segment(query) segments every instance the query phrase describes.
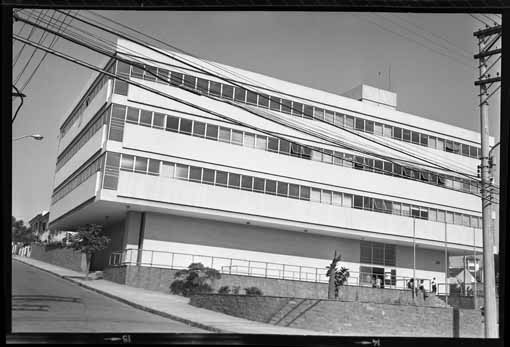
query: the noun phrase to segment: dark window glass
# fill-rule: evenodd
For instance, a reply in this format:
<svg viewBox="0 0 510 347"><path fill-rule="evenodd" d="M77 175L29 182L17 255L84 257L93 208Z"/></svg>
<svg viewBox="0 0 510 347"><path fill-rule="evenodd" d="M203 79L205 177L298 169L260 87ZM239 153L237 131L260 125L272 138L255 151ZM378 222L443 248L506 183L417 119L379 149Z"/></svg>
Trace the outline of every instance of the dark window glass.
<svg viewBox="0 0 510 347"><path fill-rule="evenodd" d="M265 94L259 94L258 103L259 106L267 108L269 107L269 96Z"/></svg>
<svg viewBox="0 0 510 347"><path fill-rule="evenodd" d="M210 87L209 91L211 95L218 96L218 98L221 94L221 83L212 81L210 81Z"/></svg>
<svg viewBox="0 0 510 347"><path fill-rule="evenodd" d="M420 139L420 144L423 146L428 146L428 135L424 134L421 134Z"/></svg>
<svg viewBox="0 0 510 347"><path fill-rule="evenodd" d="M114 104L112 110L112 118L123 120L125 119L126 109L126 107L122 105L120 105Z"/></svg>
<svg viewBox="0 0 510 347"><path fill-rule="evenodd" d="M334 112L332 111L326 110L325 113L325 121L331 124L334 124Z"/></svg>
<svg viewBox="0 0 510 347"><path fill-rule="evenodd" d="M391 175L393 173L393 169L392 164L391 162L384 162L384 174L389 175Z"/></svg>
<svg viewBox="0 0 510 347"><path fill-rule="evenodd" d="M198 167L191 166L190 169L190 180L193 181L197 182L201 182L202 170L202 168Z"/></svg>
<svg viewBox="0 0 510 347"><path fill-rule="evenodd" d="M183 74L182 74L178 72L172 71L171 74L170 83L173 85L177 86L182 84L183 82Z"/></svg>
<svg viewBox="0 0 510 347"><path fill-rule="evenodd" d="M278 195L283 196L287 196L288 194L288 183L278 182L278 184L277 191Z"/></svg>
<svg viewBox="0 0 510 347"><path fill-rule="evenodd" d="M472 146L469 146L469 151L470 157L475 158L477 158L477 148Z"/></svg>
<svg viewBox="0 0 510 347"><path fill-rule="evenodd" d="M157 73L158 77L157 81L163 83L168 83L169 75L169 71L165 69L159 68L158 69Z"/></svg>
<svg viewBox="0 0 510 347"><path fill-rule="evenodd" d="M291 114L292 102L291 100L286 99L282 99L282 112L287 114Z"/></svg>
<svg viewBox="0 0 510 347"><path fill-rule="evenodd" d="M305 146L301 147L301 156L302 158L310 160L311 158L312 149L308 147L303 147Z"/></svg>
<svg viewBox="0 0 510 347"><path fill-rule="evenodd" d="M192 127L193 121L188 119L181 118L180 127L180 133L191 135L192 131Z"/></svg>
<svg viewBox="0 0 510 347"><path fill-rule="evenodd" d="M117 74L118 74L124 77L129 77L130 73L130 65L120 61L118 61L117 64Z"/></svg>
<svg viewBox="0 0 510 347"><path fill-rule="evenodd" d="M444 186L445 184L445 177L441 175L438 175L438 185Z"/></svg>
<svg viewBox="0 0 510 347"><path fill-rule="evenodd" d="M463 144L461 145L462 151L462 155L465 156L469 156L469 145Z"/></svg>
<svg viewBox="0 0 510 347"><path fill-rule="evenodd" d="M232 130L232 137L231 142L232 144L241 145L243 144L243 132L241 131L236 130Z"/></svg>
<svg viewBox="0 0 510 347"><path fill-rule="evenodd" d="M265 188L265 181L264 179L255 177L254 180L254 191L263 192L264 192Z"/></svg>
<svg viewBox="0 0 510 347"><path fill-rule="evenodd" d="M454 151L453 148L453 142L449 140L446 140L446 146L445 151L448 152L452 153Z"/></svg>
<svg viewBox="0 0 510 347"><path fill-rule="evenodd" d="M373 199L373 201L374 207L373 207L375 211L379 212L383 212L384 210L383 204L383 200L379 199Z"/></svg>
<svg viewBox="0 0 510 347"><path fill-rule="evenodd" d="M278 138L269 137L268 146L268 150L272 152L278 152Z"/></svg>
<svg viewBox="0 0 510 347"><path fill-rule="evenodd" d="M302 117L303 113L303 104L297 102L293 102L292 107L292 115L293 115L297 116Z"/></svg>
<svg viewBox="0 0 510 347"><path fill-rule="evenodd" d="M281 99L277 97L273 96L270 96L270 108L271 110L280 111L280 109Z"/></svg>
<svg viewBox="0 0 510 347"><path fill-rule="evenodd" d="M187 88L195 89L196 83L196 77L189 75L184 75L184 86L189 87Z"/></svg>
<svg viewBox="0 0 510 347"><path fill-rule="evenodd" d="M291 143L291 155L296 157L300 157L301 151L301 147L300 145L295 143Z"/></svg>
<svg viewBox="0 0 510 347"><path fill-rule="evenodd" d="M133 171L134 161L134 156L130 155L123 154L121 158L121 168L122 170Z"/></svg>
<svg viewBox="0 0 510 347"><path fill-rule="evenodd" d="M157 68L152 66L145 66L145 70L144 76L145 80L154 81L156 80L157 70Z"/></svg>
<svg viewBox="0 0 510 347"><path fill-rule="evenodd" d="M231 129L222 127L220 127L219 140L219 141L224 142L230 143Z"/></svg>
<svg viewBox="0 0 510 347"><path fill-rule="evenodd" d="M172 116L168 115L167 117L167 121L166 128L167 131L178 132L179 126L179 118L177 117Z"/></svg>
<svg viewBox="0 0 510 347"><path fill-rule="evenodd" d="M223 84L222 89L222 97L228 99L232 100L233 98L234 87L229 85Z"/></svg>
<svg viewBox="0 0 510 347"><path fill-rule="evenodd" d="M361 241L360 244L360 262L363 263L368 263L368 264L372 263L372 248L370 243L369 242ZM361 268L359 272L365 272L369 271L370 276L372 272L371 269L372 268L362 267L364 271L361 271Z"/></svg>
<svg viewBox="0 0 510 347"><path fill-rule="evenodd" d="M114 168L118 169L120 166L120 161L121 155L118 153L111 152L107 152L106 165L108 167Z"/></svg>
<svg viewBox="0 0 510 347"><path fill-rule="evenodd" d="M373 264L384 265L384 244L380 243L374 243L376 242L372 243L372 262Z"/></svg>
<svg viewBox="0 0 510 347"><path fill-rule="evenodd" d="M362 196L354 195L354 205L353 203L354 208L362 209L363 207L363 198Z"/></svg>
<svg viewBox="0 0 510 347"><path fill-rule="evenodd" d="M235 87L235 101L244 102L245 102L246 92L245 88Z"/></svg>
<svg viewBox="0 0 510 347"><path fill-rule="evenodd" d="M383 162L379 160L374 160L374 164L375 172L381 173L383 170Z"/></svg>
<svg viewBox="0 0 510 347"><path fill-rule="evenodd" d="M160 170L160 161L158 160L153 159L149 159L149 166L148 170L149 174L159 176Z"/></svg>
<svg viewBox="0 0 510 347"><path fill-rule="evenodd" d="M215 171L211 169L205 169L204 167L203 172L203 182L209 184L214 184L215 175Z"/></svg>
<svg viewBox="0 0 510 347"><path fill-rule="evenodd" d="M309 201L310 199L310 188L305 186L300 186L300 198L301 200L305 200Z"/></svg>
<svg viewBox="0 0 510 347"><path fill-rule="evenodd" d="M374 199L370 197L363 197L363 209L368 210L373 210L374 208L374 204L373 206Z"/></svg>
<svg viewBox="0 0 510 347"><path fill-rule="evenodd" d="M356 169L363 170L364 166L364 159L363 157L355 156L355 160L354 167Z"/></svg>
<svg viewBox="0 0 510 347"><path fill-rule="evenodd" d="M304 109L303 114L304 118L311 119L313 119L313 107L309 105L304 105Z"/></svg>
<svg viewBox="0 0 510 347"><path fill-rule="evenodd" d="M411 131L407 129L403 129L403 140L409 142L411 141Z"/></svg>
<svg viewBox="0 0 510 347"><path fill-rule="evenodd" d="M393 172L395 176L401 177L402 173L402 166L398 164L393 164Z"/></svg>
<svg viewBox="0 0 510 347"><path fill-rule="evenodd" d="M197 89L201 92L205 94L209 93L208 92L208 87L209 81L205 79L199 78L198 77L197 84Z"/></svg>
<svg viewBox="0 0 510 347"><path fill-rule="evenodd" d="M205 123L196 121L194 122L193 131L193 136L202 137L204 137L205 133Z"/></svg>
<svg viewBox="0 0 510 347"><path fill-rule="evenodd" d="M372 121L366 120L365 125L365 131L369 133L374 133L374 122Z"/></svg>
<svg viewBox="0 0 510 347"><path fill-rule="evenodd" d="M332 150L324 149L323 152L322 161L328 163L333 163L333 152Z"/></svg>
<svg viewBox="0 0 510 347"><path fill-rule="evenodd" d="M106 174L104 176L103 188L106 189L111 189L116 190L117 188L118 180L118 176L113 176Z"/></svg>
<svg viewBox="0 0 510 347"><path fill-rule="evenodd" d="M252 190L252 186L253 178L254 177L248 176L243 175L242 177L241 186L243 190L247 190L251 191Z"/></svg>
<svg viewBox="0 0 510 347"><path fill-rule="evenodd" d="M364 170L367 171L373 171L374 165L374 160L369 158L365 158L365 165Z"/></svg>
<svg viewBox="0 0 510 347"><path fill-rule="evenodd" d="M239 188L240 186L240 177L242 177L238 174L229 173L229 177L228 186L230 188Z"/></svg>
<svg viewBox="0 0 510 347"><path fill-rule="evenodd" d="M453 143L453 153L458 154L460 154L461 150L461 148L460 150L461 146L460 143L454 142Z"/></svg>
<svg viewBox="0 0 510 347"><path fill-rule="evenodd" d="M384 261L386 266L396 266L396 249L395 245L391 245L385 244L384 247Z"/></svg>
<svg viewBox="0 0 510 347"><path fill-rule="evenodd" d="M289 195L292 199L293 198L299 199L299 185L294 184L290 184L289 187Z"/></svg>
<svg viewBox="0 0 510 347"><path fill-rule="evenodd" d="M140 110L138 108L128 107L126 121L132 123L138 124L139 118L139 114Z"/></svg>
<svg viewBox="0 0 510 347"><path fill-rule="evenodd" d="M360 118L355 118L355 129L357 130L364 131L364 120Z"/></svg>
<svg viewBox="0 0 510 347"><path fill-rule="evenodd" d="M420 211L419 207L415 206L411 206L411 216L416 218L420 218Z"/></svg>
<svg viewBox="0 0 510 347"><path fill-rule="evenodd" d="M398 127L393 127L393 138L400 140L402 139L402 129Z"/></svg>
<svg viewBox="0 0 510 347"><path fill-rule="evenodd" d="M280 150L279 148L280 153L288 155L290 151L290 142L286 140L280 140Z"/></svg>
<svg viewBox="0 0 510 347"><path fill-rule="evenodd" d="M426 209L421 209L420 212L420 218L424 219L428 219L428 210Z"/></svg>
<svg viewBox="0 0 510 347"><path fill-rule="evenodd" d="M209 124L207 124L206 138L216 140L218 139L218 126Z"/></svg>
<svg viewBox="0 0 510 347"><path fill-rule="evenodd" d="M152 112L150 111L145 110L141 110L140 119L140 125L151 127L152 123Z"/></svg>
<svg viewBox="0 0 510 347"><path fill-rule="evenodd" d="M136 157L135 166L135 172L138 172L145 173L147 170L148 159L146 158L140 157Z"/></svg>
<svg viewBox="0 0 510 347"><path fill-rule="evenodd" d="M142 79L143 78L144 70L141 68L134 65L132 66L131 75L133 77Z"/></svg>
<svg viewBox="0 0 510 347"><path fill-rule="evenodd" d="M265 190L267 194L271 194L275 195L276 193L276 181L272 180L266 180L266 188Z"/></svg>
<svg viewBox="0 0 510 347"><path fill-rule="evenodd" d="M114 86L114 92L115 94L127 96L128 94L128 83L124 81L118 80L116 78Z"/></svg>
<svg viewBox="0 0 510 347"><path fill-rule="evenodd" d="M247 103L254 104L252 105L257 105L257 93L256 93L252 91L247 91Z"/></svg>
<svg viewBox="0 0 510 347"><path fill-rule="evenodd" d="M164 125L165 115L161 113L156 113L155 111L153 119L153 127L163 129L164 127Z"/></svg>
<svg viewBox="0 0 510 347"><path fill-rule="evenodd" d="M227 186L228 174L227 172L221 171L216 171L216 185L225 186Z"/></svg>

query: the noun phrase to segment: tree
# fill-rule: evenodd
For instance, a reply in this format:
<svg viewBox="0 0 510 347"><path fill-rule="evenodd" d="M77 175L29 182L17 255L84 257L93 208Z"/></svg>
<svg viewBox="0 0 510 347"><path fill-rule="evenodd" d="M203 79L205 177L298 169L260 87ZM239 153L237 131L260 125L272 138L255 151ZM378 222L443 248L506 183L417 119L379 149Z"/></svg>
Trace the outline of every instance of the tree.
<svg viewBox="0 0 510 347"><path fill-rule="evenodd" d="M336 268L337 264L341 259L341 253L337 257L336 250L331 264L327 267L327 271L326 276L329 277L328 290L328 299L335 299L338 297L339 287L346 283L350 275L349 270L342 266L338 272Z"/></svg>
<svg viewBox="0 0 510 347"><path fill-rule="evenodd" d="M90 262L92 255L98 252L104 250L108 246L110 239L103 234L103 226L95 224L88 224L84 226L77 229L77 233L71 237L71 240L68 247L81 252L86 255L86 280L88 280L89 271L90 267Z"/></svg>
<svg viewBox="0 0 510 347"><path fill-rule="evenodd" d="M37 236L33 232L30 227L25 226L23 220L18 220L13 216L11 216L11 221L12 241L21 243L24 245L28 245L37 240Z"/></svg>
<svg viewBox="0 0 510 347"><path fill-rule="evenodd" d="M187 269L177 271L175 275L176 280L169 286L172 293L188 297L195 294L204 293L209 293L213 291L211 284L215 280L221 278L221 274L215 269L206 267L201 263L191 263Z"/></svg>

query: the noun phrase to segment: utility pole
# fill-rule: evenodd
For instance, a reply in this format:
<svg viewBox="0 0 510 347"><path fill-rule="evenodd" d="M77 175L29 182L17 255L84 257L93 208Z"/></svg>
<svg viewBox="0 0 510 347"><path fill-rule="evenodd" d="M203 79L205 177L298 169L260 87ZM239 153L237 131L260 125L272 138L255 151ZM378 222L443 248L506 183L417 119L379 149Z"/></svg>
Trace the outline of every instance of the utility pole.
<svg viewBox="0 0 510 347"><path fill-rule="evenodd" d="M502 30L501 24L474 32L474 36L478 38L479 53L473 56L479 60L479 78L474 85L480 87L480 114L481 136L481 166L480 164L481 178L482 214L483 223L482 227L483 239L484 281L484 304L485 326L485 338L498 338L497 312L494 261L493 237L490 226L491 220L491 201L489 171L489 136L488 113L488 100L499 88L495 89L489 94L490 87L495 83L502 81L498 73L496 77L491 78L488 73L497 61L493 62L491 66L487 69L488 61L492 57L502 53L500 48L491 49L495 43L501 38Z"/></svg>

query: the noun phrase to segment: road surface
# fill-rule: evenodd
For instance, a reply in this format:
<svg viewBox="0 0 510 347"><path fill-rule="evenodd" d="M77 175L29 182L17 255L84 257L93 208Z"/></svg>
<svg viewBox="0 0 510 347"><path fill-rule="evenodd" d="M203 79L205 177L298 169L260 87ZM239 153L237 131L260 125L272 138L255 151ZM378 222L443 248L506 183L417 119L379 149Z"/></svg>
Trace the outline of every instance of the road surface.
<svg viewBox="0 0 510 347"><path fill-rule="evenodd" d="M84 288L63 279L17 261L13 260L12 265L12 333L25 332L79 332L152 333L208 333L208 331L186 325L186 324L140 310Z"/></svg>

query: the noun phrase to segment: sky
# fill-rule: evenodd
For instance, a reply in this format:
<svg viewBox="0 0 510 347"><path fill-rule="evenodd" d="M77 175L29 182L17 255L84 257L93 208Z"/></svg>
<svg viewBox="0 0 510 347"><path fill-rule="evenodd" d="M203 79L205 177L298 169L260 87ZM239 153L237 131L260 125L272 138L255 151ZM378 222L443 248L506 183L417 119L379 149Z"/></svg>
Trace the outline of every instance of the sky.
<svg viewBox="0 0 510 347"><path fill-rule="evenodd" d="M99 13L200 57L225 64L326 91L341 94L362 83L391 90L397 94L397 110L479 131L478 87L473 86L478 74L476 61L472 57L477 51L477 42L472 33L482 27L480 22L466 14L421 14L306 12L209 12L97 11ZM13 138L36 133L44 136L42 142L27 138L13 142L12 155L12 214L26 222L43 210L49 210L54 178L58 141L57 135L61 122L75 105L94 72L49 54L23 92L27 96L13 125ZM100 66L106 61L104 57L60 38L53 48ZM490 99L489 114L490 132L499 142L499 92ZM26 46L13 70L14 81L34 50ZM15 85L19 88L23 85L42 53L38 53ZM26 37L31 29L17 21L12 31ZM18 53L22 45L14 40L13 57ZM33 32L32 40L39 40L42 32L37 30ZM13 100L13 115L20 101ZM80 12L91 17L85 10ZM93 33L101 32L86 28Z"/></svg>

